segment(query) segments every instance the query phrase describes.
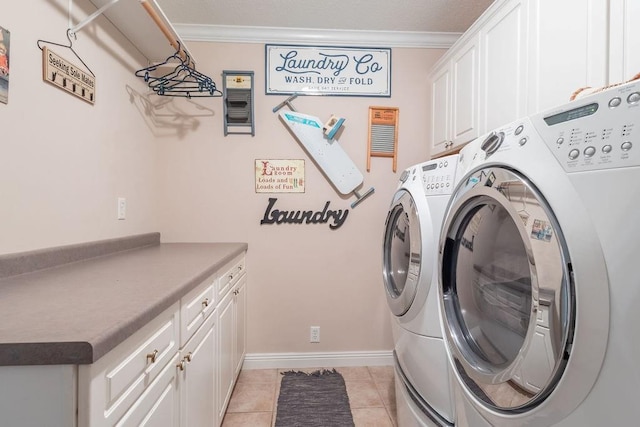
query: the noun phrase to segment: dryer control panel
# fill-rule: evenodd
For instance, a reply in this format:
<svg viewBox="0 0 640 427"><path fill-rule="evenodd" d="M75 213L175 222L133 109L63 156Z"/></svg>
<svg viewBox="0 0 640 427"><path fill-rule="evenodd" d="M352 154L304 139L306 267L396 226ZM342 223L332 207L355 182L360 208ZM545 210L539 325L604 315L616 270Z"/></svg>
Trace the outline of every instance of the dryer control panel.
<svg viewBox="0 0 640 427"><path fill-rule="evenodd" d="M635 81L607 89L548 111L531 117L534 126L560 163L567 172L574 172L635 166L640 165L640 81Z"/></svg>
<svg viewBox="0 0 640 427"><path fill-rule="evenodd" d="M426 196L437 195L446 195L451 194L455 185L455 177L458 161L458 155L456 154L429 161L417 166L422 177L423 188Z"/></svg>

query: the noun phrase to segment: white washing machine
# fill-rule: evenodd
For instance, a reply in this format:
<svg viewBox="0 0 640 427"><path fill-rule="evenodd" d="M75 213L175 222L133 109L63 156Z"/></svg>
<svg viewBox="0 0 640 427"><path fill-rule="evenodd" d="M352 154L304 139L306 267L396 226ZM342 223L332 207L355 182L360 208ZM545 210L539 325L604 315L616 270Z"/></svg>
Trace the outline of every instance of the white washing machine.
<svg viewBox="0 0 640 427"><path fill-rule="evenodd" d="M391 311L393 336L395 342L398 418L400 426L427 425L452 425L453 414L447 356L442 337L437 291L437 249L443 216L451 193L456 183L456 171L466 171L465 157L462 153L426 162L410 167L402 173L386 222L383 249L383 275L388 305Z"/></svg>
<svg viewBox="0 0 640 427"><path fill-rule="evenodd" d="M462 178L452 195L442 229L439 251L439 293L443 330L454 381L455 423L461 426L584 426L637 425L640 415L637 398L640 381L640 336L636 330L640 319L640 291L636 270L640 265L638 212L640 208L640 81L612 88L538 115L523 119L490 133L481 144L487 156Z"/></svg>

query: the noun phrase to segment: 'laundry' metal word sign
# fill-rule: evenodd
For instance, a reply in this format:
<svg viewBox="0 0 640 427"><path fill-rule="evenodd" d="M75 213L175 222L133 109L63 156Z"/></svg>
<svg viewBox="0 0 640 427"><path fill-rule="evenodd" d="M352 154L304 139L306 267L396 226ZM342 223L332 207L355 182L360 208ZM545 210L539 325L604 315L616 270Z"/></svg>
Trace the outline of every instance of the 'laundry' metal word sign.
<svg viewBox="0 0 640 427"><path fill-rule="evenodd" d="M260 222L261 225L280 224L319 224L329 223L329 229L336 229L342 226L348 216L349 210L329 210L330 201L326 202L322 210L315 211L311 210L280 210L274 208L278 198L269 198L269 202L264 214L263 218Z"/></svg>
<svg viewBox="0 0 640 427"><path fill-rule="evenodd" d="M322 46L279 45L267 44L265 48L266 68L266 94L295 94L358 96L391 97L391 48L357 48Z"/></svg>

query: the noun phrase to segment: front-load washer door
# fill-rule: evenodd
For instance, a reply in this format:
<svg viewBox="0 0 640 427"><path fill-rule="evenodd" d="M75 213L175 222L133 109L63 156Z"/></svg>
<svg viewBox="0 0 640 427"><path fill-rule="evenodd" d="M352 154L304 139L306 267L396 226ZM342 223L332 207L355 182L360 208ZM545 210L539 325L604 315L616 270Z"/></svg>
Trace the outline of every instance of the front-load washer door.
<svg viewBox="0 0 640 427"><path fill-rule="evenodd" d="M402 189L395 194L386 220L383 247L383 277L388 305L392 313L396 316L401 316L408 311L416 296L421 264L421 240L420 223L414 199L409 191Z"/></svg>
<svg viewBox="0 0 640 427"><path fill-rule="evenodd" d="M477 400L490 409L508 413L528 411L542 402L554 389L564 371L571 348L575 319L575 300L571 266L563 236L554 215L543 196L529 180L517 171L498 165L486 165L466 177L456 189L449 205L441 236L439 257L441 272L441 311L443 318L444 334L458 379Z"/></svg>

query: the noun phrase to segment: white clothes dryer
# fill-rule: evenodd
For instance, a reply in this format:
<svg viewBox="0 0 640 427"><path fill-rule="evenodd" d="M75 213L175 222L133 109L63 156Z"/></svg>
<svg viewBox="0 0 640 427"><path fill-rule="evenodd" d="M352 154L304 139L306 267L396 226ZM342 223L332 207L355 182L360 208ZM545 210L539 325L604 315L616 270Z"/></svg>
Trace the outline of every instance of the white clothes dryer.
<svg viewBox="0 0 640 427"><path fill-rule="evenodd" d="M383 276L388 304L391 311L393 335L395 343L398 412L399 425L450 425L453 418L452 399L449 390L448 364L442 336L437 293L437 249L443 216L452 190L457 182L456 171L466 171L465 156L461 153L422 163L411 167L403 172L386 220L383 250Z"/></svg>
<svg viewBox="0 0 640 427"><path fill-rule="evenodd" d="M604 91L500 128L488 135L481 143L487 157L469 171L455 188L445 215L439 249L439 297L444 337L454 381L456 424L462 426L579 426L636 425L640 416L637 393L640 383L640 340L636 326L640 320L640 289L637 285L635 268L640 265L638 242L640 223L634 219L640 207L640 81Z"/></svg>

